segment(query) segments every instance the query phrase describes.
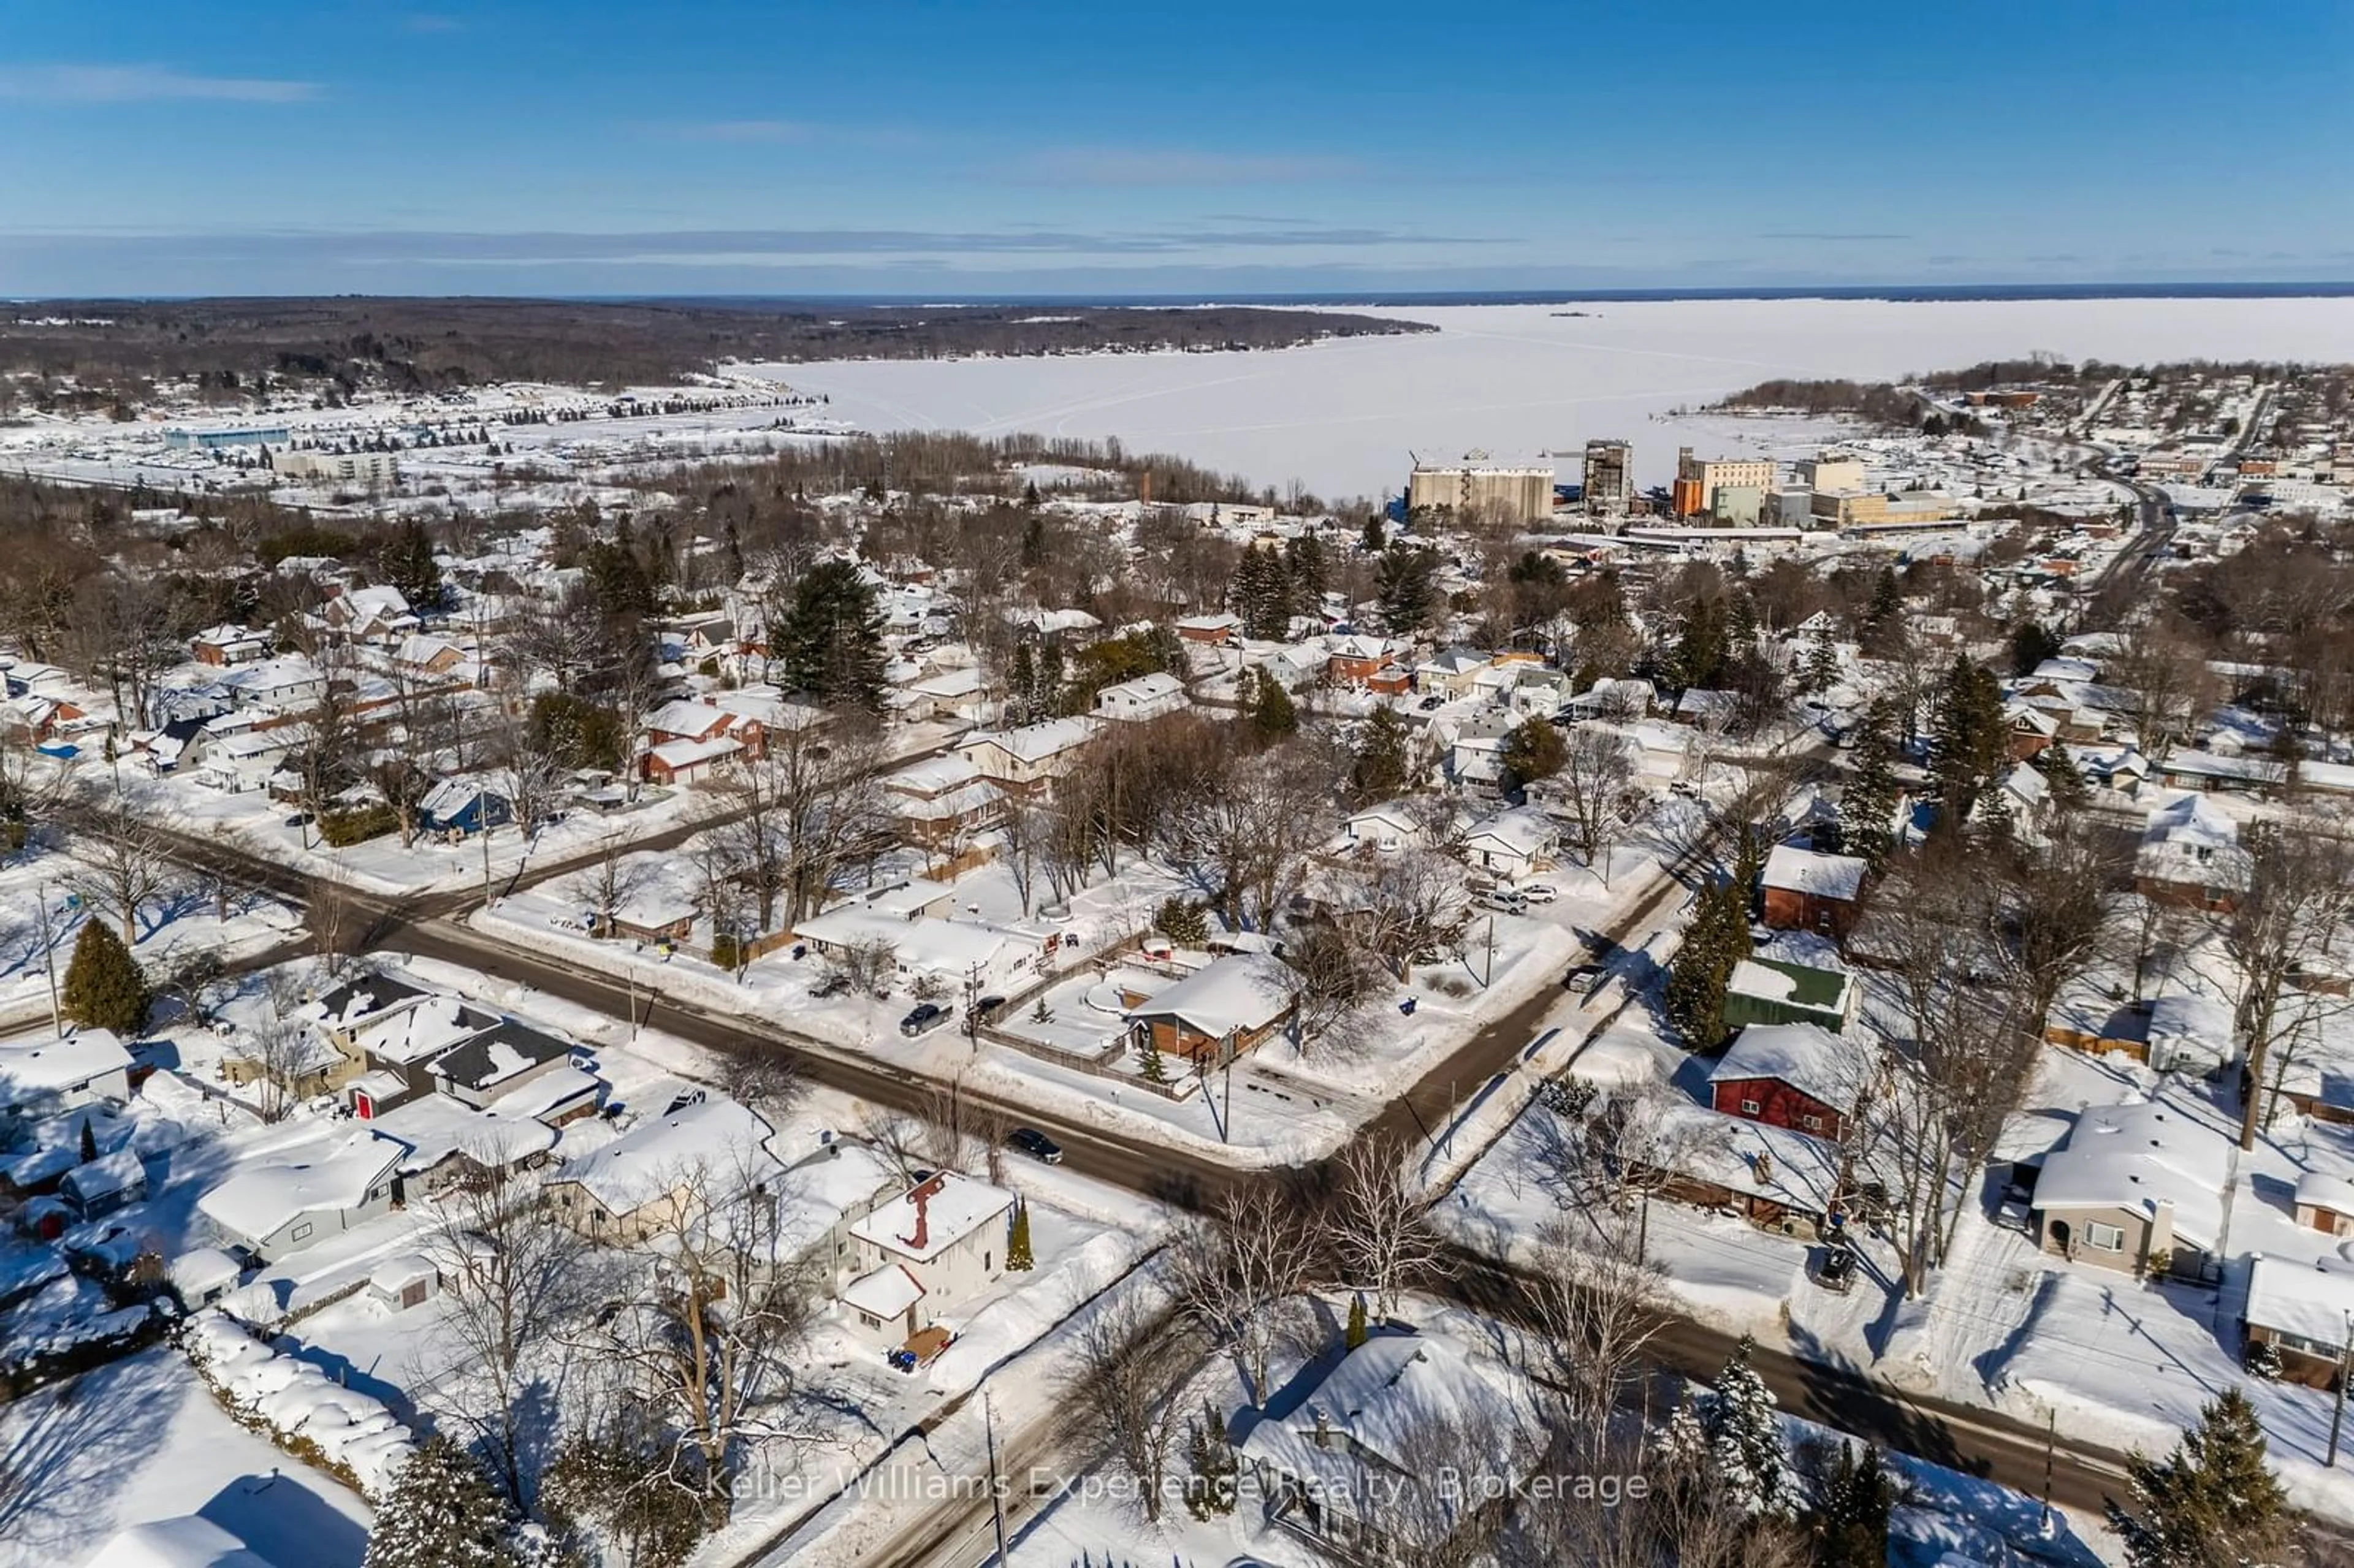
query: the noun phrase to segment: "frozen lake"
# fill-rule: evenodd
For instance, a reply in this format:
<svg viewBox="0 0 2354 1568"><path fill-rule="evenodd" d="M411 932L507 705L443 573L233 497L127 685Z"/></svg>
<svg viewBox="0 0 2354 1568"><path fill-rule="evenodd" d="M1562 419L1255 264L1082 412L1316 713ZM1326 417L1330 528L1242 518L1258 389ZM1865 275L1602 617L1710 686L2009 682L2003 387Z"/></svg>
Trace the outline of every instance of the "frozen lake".
<svg viewBox="0 0 2354 1568"><path fill-rule="evenodd" d="M2037 352L2130 364L2184 359L2354 361L2354 298L2324 299L1998 301L1994 302L1730 301L1450 307L1367 312L1436 323L1439 333L1257 353L999 360L834 362L769 367L797 388L830 395L834 414L875 429L919 429L1118 438L1133 450L1166 451L1278 488L1295 479L1329 499L1402 488L1411 451L1578 452L1591 437L1633 440L1638 477L1648 484L1670 479L1680 433L1657 418L1772 376L1885 378ZM1708 445L1723 429L1712 423L1691 440Z"/></svg>

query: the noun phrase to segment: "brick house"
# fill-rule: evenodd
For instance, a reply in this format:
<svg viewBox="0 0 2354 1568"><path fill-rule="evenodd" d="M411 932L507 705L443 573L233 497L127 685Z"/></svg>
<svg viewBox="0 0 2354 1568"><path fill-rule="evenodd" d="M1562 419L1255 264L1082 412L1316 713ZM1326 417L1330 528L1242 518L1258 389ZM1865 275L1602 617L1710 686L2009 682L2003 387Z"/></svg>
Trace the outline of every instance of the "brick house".
<svg viewBox="0 0 2354 1568"><path fill-rule="evenodd" d="M1773 928L1822 931L1842 939L1850 932L1861 909L1860 899L1868 864L1862 858L1826 853L1779 844L1771 851L1760 877L1765 924Z"/></svg>

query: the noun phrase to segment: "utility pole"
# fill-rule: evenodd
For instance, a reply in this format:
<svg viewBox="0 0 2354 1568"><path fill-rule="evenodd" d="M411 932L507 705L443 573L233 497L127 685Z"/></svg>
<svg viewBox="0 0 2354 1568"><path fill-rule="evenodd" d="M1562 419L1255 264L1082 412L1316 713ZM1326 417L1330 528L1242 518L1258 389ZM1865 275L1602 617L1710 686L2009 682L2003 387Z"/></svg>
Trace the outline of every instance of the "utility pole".
<svg viewBox="0 0 2354 1568"><path fill-rule="evenodd" d="M40 927L45 965L52 1009L53 1033L58 1039L64 1036L59 994L55 964L55 943L50 931L48 901L50 887L45 881L37 888L40 908Z"/></svg>
<svg viewBox="0 0 2354 1568"><path fill-rule="evenodd" d="M990 1471L990 1486L995 1542L995 1562L1002 1566L1008 1560L1002 1479L999 1472L993 1425L993 1410L989 1389L983 1387L985 1433Z"/></svg>
<svg viewBox="0 0 2354 1568"><path fill-rule="evenodd" d="M2345 1409L2349 1372L2354 1372L2354 1312L2346 1313L2338 1361L2337 1384L2326 1467L2334 1467L2339 1444L2340 1433Z"/></svg>
<svg viewBox="0 0 2354 1568"><path fill-rule="evenodd" d="M2056 1443L2056 1412L2047 1411L2046 1464L2041 1503L2041 1522L2048 1533L2052 1523L2052 1509L2053 1476Z"/></svg>
<svg viewBox="0 0 2354 1568"><path fill-rule="evenodd" d="M1492 913L1488 923L1485 968L1482 983L1483 990L1492 986L1492 971L1495 940L1495 917Z"/></svg>

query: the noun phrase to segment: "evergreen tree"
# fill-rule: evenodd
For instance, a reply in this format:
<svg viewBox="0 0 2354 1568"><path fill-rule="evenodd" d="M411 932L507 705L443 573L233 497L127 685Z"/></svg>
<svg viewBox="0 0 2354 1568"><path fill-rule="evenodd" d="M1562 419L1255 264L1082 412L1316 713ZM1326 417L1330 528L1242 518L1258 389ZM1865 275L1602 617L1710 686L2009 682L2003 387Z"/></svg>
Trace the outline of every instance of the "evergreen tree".
<svg viewBox="0 0 2354 1568"><path fill-rule="evenodd" d="M109 923L92 918L83 925L66 974L60 1000L64 1014L83 1026L107 1029L122 1035L134 1035L143 1027L153 994L136 960Z"/></svg>
<svg viewBox="0 0 2354 1568"><path fill-rule="evenodd" d="M1904 642L1904 602L1893 567L1883 567L1875 581L1872 597L1863 620L1861 640L1864 652L1875 657L1887 658L1900 651Z"/></svg>
<svg viewBox="0 0 2354 1568"><path fill-rule="evenodd" d="M2040 623L2031 619L2022 620L2012 631L2009 641L2011 673L2017 676L2027 676L2047 660L2059 656L2061 650L2060 640Z"/></svg>
<svg viewBox="0 0 2354 1568"><path fill-rule="evenodd" d="M85 1165L94 1161L100 1157L92 1121L86 1115L81 1123L80 1132L80 1159Z"/></svg>
<svg viewBox="0 0 2354 1568"><path fill-rule="evenodd" d="M1148 1084L1163 1085L1169 1082L1166 1066L1151 1032L1148 1029L1144 1033L1140 1056L1140 1075Z"/></svg>
<svg viewBox="0 0 2354 1568"><path fill-rule="evenodd" d="M440 568L434 558L430 542L421 523L413 518L404 522L386 543L378 556L378 569L388 584L398 589L413 609L425 612L439 609L443 592Z"/></svg>
<svg viewBox="0 0 2354 1568"><path fill-rule="evenodd" d="M1844 853L1865 859L1876 872L1883 866L1895 843L1893 823L1899 790L1894 769L1898 755L1897 716L1893 701L1880 697L1868 709L1854 748L1855 762L1840 803L1840 826Z"/></svg>
<svg viewBox="0 0 2354 1568"><path fill-rule="evenodd" d="M1702 1413L1709 1441L1709 1469L1728 1504L1744 1514L1787 1517L1796 1511L1782 1432L1776 1412L1776 1400L1750 1362L1755 1342L1744 1334L1708 1397Z"/></svg>
<svg viewBox="0 0 2354 1568"><path fill-rule="evenodd" d="M513 1521L504 1502L472 1457L448 1436L438 1434L427 1438L398 1473L367 1540L363 1568L519 1568L527 1560L514 1543Z"/></svg>
<svg viewBox="0 0 2354 1568"><path fill-rule="evenodd" d="M1321 541L1311 534L1295 535L1285 546L1284 556L1292 614L1310 616L1317 614L1329 584L1330 571L1328 554Z"/></svg>
<svg viewBox="0 0 2354 1568"><path fill-rule="evenodd" d="M1206 1405L1200 1420L1188 1423L1187 1461L1189 1473L1183 1484L1183 1497L1188 1510L1197 1520L1232 1514L1238 1499L1237 1462L1225 1438L1224 1422Z"/></svg>
<svg viewBox="0 0 2354 1568"><path fill-rule="evenodd" d="M1941 811L1946 821L1956 824L1968 820L1979 795L2007 761L2008 741L1999 687L1991 673L1958 652L1942 680L1931 738L1931 769L1937 781Z"/></svg>
<svg viewBox="0 0 2354 1568"><path fill-rule="evenodd" d="M1864 1446L1859 1461L1855 1446L1840 1439L1836 1467L1823 1487L1822 1503L1813 1520L1817 1536L1816 1568L1883 1568L1887 1561L1889 1520L1895 1494L1875 1447Z"/></svg>
<svg viewBox="0 0 2354 1568"><path fill-rule="evenodd" d="M1671 968L1663 1001L1667 1015L1691 1050L1714 1051L1727 1033L1723 1015L1726 989L1734 969L1752 951L1747 916L1748 892L1744 884L1730 880L1704 890Z"/></svg>
<svg viewBox="0 0 2354 1568"><path fill-rule="evenodd" d="M1544 719L1532 717L1514 728L1506 737L1498 758L1505 776L1503 782L1509 791L1523 790L1528 784L1557 774L1567 760L1567 747L1561 731Z"/></svg>
<svg viewBox="0 0 2354 1568"><path fill-rule="evenodd" d="M1734 594L1732 600L1728 633L1730 655L1738 656L1755 652L1760 636L1760 627L1753 596L1744 589Z"/></svg>
<svg viewBox="0 0 2354 1568"><path fill-rule="evenodd" d="M2131 1568L2216 1568L2264 1561L2287 1539L2286 1498L2266 1462L2266 1443L2253 1408L2235 1386L2203 1408L2199 1426L2187 1432L2163 1463L2136 1453L2126 1461L2136 1508L2110 1501L2106 1510L2110 1526L2122 1539Z"/></svg>
<svg viewBox="0 0 2354 1568"><path fill-rule="evenodd" d="M1005 1266L1010 1272L1027 1272L1034 1267L1030 1219L1026 1202L1018 1199L1011 1221Z"/></svg>
<svg viewBox="0 0 2354 1568"><path fill-rule="evenodd" d="M1280 682L1261 670L1257 673L1257 691L1246 720L1253 734L1261 741L1270 743L1281 740L1296 733L1299 726L1297 708Z"/></svg>
<svg viewBox="0 0 2354 1568"><path fill-rule="evenodd" d="M1712 687L1716 683L1730 656L1730 641L1723 600L1712 595L1696 599L1686 612L1665 673L1670 685L1678 690Z"/></svg>
<svg viewBox="0 0 2354 1568"><path fill-rule="evenodd" d="M2063 815L2071 814L2085 806L2091 794L2088 784L2062 738L2055 737L2052 744L2035 757L2034 764L2046 779L2053 809Z"/></svg>
<svg viewBox="0 0 2354 1568"><path fill-rule="evenodd" d="M1008 677L1008 703L1011 721L1017 725L1026 725L1035 718L1036 680L1036 666L1031 645L1026 640L1016 643L1011 657Z"/></svg>
<svg viewBox="0 0 2354 1568"><path fill-rule="evenodd" d="M1344 1333L1344 1347L1352 1351L1366 1343L1368 1337L1367 1314L1363 1297L1361 1292L1353 1295Z"/></svg>
<svg viewBox="0 0 2354 1568"><path fill-rule="evenodd" d="M1288 635L1292 610L1291 586L1283 557L1273 549L1246 548L1235 568L1229 589L1235 613L1242 619L1245 636L1278 641Z"/></svg>
<svg viewBox="0 0 2354 1568"><path fill-rule="evenodd" d="M1352 788L1360 804L1371 804L1392 799L1405 790L1408 782L1410 742L1405 723L1392 707L1385 705L1374 708L1362 735L1352 771Z"/></svg>
<svg viewBox="0 0 2354 1568"><path fill-rule="evenodd" d="M1154 927L1178 946L1198 948L1205 944L1209 936L1209 926L1204 906L1198 903L1173 895L1164 901L1156 913Z"/></svg>
<svg viewBox="0 0 2354 1568"><path fill-rule="evenodd" d="M1379 555L1386 548L1386 534L1384 521L1378 514L1367 515L1361 534L1360 547L1367 555Z"/></svg>
<svg viewBox="0 0 2354 1568"><path fill-rule="evenodd" d="M1394 633L1411 633L1428 624L1437 606L1437 554L1425 547L1394 545L1381 554L1374 570L1376 598L1386 629Z"/></svg>
<svg viewBox="0 0 2354 1568"><path fill-rule="evenodd" d="M1819 696L1836 683L1839 678L1839 664L1835 647L1828 635L1819 633L1809 639L1801 671L1799 691L1807 696Z"/></svg>
<svg viewBox="0 0 2354 1568"><path fill-rule="evenodd" d="M1671 1478L1694 1481L1704 1476L1709 1457L1709 1436L1698 1405L1688 1385L1663 1427L1652 1436L1651 1446L1663 1474Z"/></svg>
<svg viewBox="0 0 2354 1568"><path fill-rule="evenodd" d="M879 712L885 687L884 623L874 589L852 562L835 559L812 567L796 586L793 600L779 630L781 662L788 683L825 705L845 705Z"/></svg>
<svg viewBox="0 0 2354 1568"><path fill-rule="evenodd" d="M1065 658L1060 642L1050 639L1043 642L1039 651L1034 697L1033 719L1041 720L1055 716L1061 713L1065 696L1066 680Z"/></svg>

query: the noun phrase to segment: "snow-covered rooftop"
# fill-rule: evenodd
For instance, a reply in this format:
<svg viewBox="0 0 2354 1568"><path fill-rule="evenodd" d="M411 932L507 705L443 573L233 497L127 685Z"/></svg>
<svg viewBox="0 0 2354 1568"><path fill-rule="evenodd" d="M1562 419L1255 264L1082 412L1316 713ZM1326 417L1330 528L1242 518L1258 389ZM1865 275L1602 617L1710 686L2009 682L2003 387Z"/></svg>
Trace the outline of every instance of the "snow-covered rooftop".
<svg viewBox="0 0 2354 1568"><path fill-rule="evenodd" d="M2259 1257L2251 1266L2243 1317L2250 1325L2296 1336L2315 1345L2336 1349L2346 1343L2349 1314L2354 1316L2354 1267L2319 1264L2308 1266L2277 1258Z"/></svg>
<svg viewBox="0 0 2354 1568"><path fill-rule="evenodd" d="M118 1036L109 1030L85 1027L64 1038L0 1044L0 1105L74 1087L99 1077L132 1067L132 1058Z"/></svg>
<svg viewBox="0 0 2354 1568"><path fill-rule="evenodd" d="M1709 1083L1760 1079L1777 1080L1844 1115L1852 1111L1870 1065L1869 1053L1810 1023L1745 1026L1710 1072Z"/></svg>
<svg viewBox="0 0 2354 1568"><path fill-rule="evenodd" d="M579 1183L611 1214L626 1215L707 1171L723 1184L746 1186L771 1178L779 1166L765 1147L771 1129L755 1112L737 1101L715 1095L640 1124L596 1151L572 1161L556 1180Z"/></svg>
<svg viewBox="0 0 2354 1568"><path fill-rule="evenodd" d="M1823 853L1789 845L1777 845L1770 852L1760 879L1764 887L1850 902L1858 896L1869 864L1862 858Z"/></svg>
<svg viewBox="0 0 2354 1568"><path fill-rule="evenodd" d="M853 1225L851 1234L888 1255L924 1263L1012 1209L1015 1195L1010 1191L950 1171L940 1171L878 1207Z"/></svg>
<svg viewBox="0 0 2354 1568"><path fill-rule="evenodd" d="M1144 1016L1172 1016L1204 1035L1219 1036L1235 1030L1256 1030L1269 1023L1288 1011L1301 984L1298 974L1270 954L1235 954L1217 959L1186 979L1157 993L1137 1012Z"/></svg>
<svg viewBox="0 0 2354 1568"><path fill-rule="evenodd" d="M2221 1240L2223 1194L2230 1175L2231 1139L2161 1103L2093 1106L2081 1114L2065 1147L2047 1157L2035 1186L2034 1202L2037 1209L2118 1208L2150 1215L2160 1202L2173 1203L2175 1232L2195 1245L2211 1246Z"/></svg>
<svg viewBox="0 0 2354 1568"><path fill-rule="evenodd" d="M217 1224L238 1235L256 1239L268 1237L298 1215L310 1212L345 1212L360 1207L372 1189L388 1175L406 1151L406 1145L367 1130L352 1134L322 1160L243 1169L199 1196L198 1209Z"/></svg>

